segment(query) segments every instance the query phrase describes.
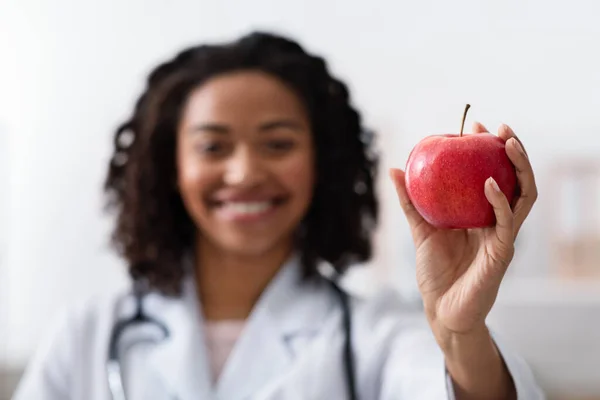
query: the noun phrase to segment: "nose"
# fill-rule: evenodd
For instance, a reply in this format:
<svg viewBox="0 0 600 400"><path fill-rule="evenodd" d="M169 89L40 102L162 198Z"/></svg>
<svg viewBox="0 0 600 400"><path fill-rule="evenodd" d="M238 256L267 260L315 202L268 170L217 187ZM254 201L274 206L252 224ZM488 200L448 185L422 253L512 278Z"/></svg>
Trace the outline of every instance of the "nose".
<svg viewBox="0 0 600 400"><path fill-rule="evenodd" d="M227 163L224 176L224 180L227 185L236 186L252 187L260 183L265 177L264 167L258 155L254 154L250 149L241 148L234 153Z"/></svg>

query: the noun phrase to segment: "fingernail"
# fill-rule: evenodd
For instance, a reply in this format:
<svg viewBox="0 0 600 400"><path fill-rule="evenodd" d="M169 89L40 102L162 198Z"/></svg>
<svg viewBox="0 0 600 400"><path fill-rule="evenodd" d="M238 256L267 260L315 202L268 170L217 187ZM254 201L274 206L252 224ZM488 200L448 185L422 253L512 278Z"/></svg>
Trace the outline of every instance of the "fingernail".
<svg viewBox="0 0 600 400"><path fill-rule="evenodd" d="M500 192L500 189L496 181L491 177L488 179L492 187L496 192Z"/></svg>
<svg viewBox="0 0 600 400"><path fill-rule="evenodd" d="M513 141L513 144L520 153L524 156L525 156L525 154L524 150L521 145L517 139L513 137L513 138L510 139Z"/></svg>

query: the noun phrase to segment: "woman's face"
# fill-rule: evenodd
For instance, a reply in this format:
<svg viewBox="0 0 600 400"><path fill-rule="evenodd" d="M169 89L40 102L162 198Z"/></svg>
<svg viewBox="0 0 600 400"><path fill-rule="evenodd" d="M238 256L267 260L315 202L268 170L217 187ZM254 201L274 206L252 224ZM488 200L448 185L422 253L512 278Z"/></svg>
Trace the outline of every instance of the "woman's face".
<svg viewBox="0 0 600 400"><path fill-rule="evenodd" d="M223 251L237 255L260 255L281 246L288 246L298 225L306 213L312 199L314 180L314 152L309 119L300 99L293 91L276 78L260 72L234 72L212 78L192 92L183 111L178 131L177 154L178 186L184 203L199 232L201 239Z"/></svg>

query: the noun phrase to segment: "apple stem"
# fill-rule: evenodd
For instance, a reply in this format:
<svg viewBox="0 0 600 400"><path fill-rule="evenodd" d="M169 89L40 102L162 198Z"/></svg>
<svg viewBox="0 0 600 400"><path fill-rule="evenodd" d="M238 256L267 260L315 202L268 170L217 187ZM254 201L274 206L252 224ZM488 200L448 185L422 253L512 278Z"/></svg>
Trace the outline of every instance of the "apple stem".
<svg viewBox="0 0 600 400"><path fill-rule="evenodd" d="M462 119L461 127L460 132L460 136L462 137L467 113L470 107L470 104L466 104L466 105Z"/></svg>

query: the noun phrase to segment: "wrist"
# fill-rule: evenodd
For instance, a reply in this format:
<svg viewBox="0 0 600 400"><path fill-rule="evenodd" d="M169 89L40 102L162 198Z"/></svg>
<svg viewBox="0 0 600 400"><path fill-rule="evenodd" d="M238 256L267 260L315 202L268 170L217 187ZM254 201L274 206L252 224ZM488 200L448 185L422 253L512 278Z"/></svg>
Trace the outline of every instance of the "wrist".
<svg viewBox="0 0 600 400"><path fill-rule="evenodd" d="M437 342L446 357L453 360L459 360L468 356L476 349L486 348L491 346L495 347L488 328L485 323L479 324L466 332L456 332L434 323L433 326L433 331Z"/></svg>
<svg viewBox="0 0 600 400"><path fill-rule="evenodd" d="M444 354L447 371L452 379L457 399L516 399L515 387L509 372L487 328L484 324L466 333L457 333L439 329L436 338Z"/></svg>

